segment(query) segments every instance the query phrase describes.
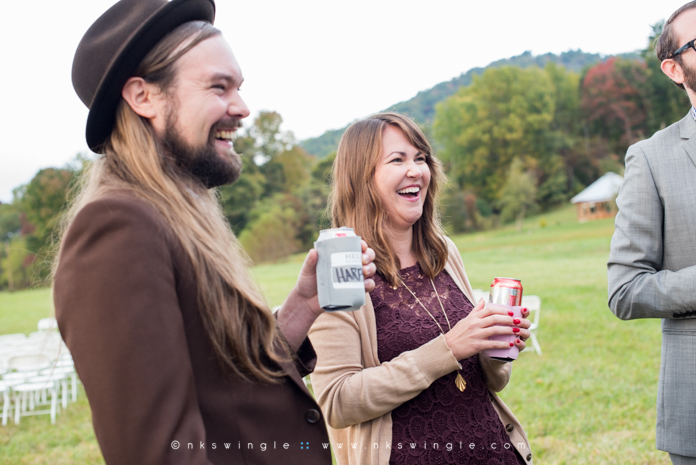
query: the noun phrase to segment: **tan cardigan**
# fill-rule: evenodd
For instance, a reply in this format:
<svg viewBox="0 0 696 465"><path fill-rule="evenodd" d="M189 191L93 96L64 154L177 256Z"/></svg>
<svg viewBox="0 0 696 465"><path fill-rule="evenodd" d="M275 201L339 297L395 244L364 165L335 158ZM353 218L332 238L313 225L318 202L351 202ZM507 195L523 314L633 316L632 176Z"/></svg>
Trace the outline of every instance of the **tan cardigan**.
<svg viewBox="0 0 696 465"><path fill-rule="evenodd" d="M370 298L366 295L366 305L354 312L335 312L322 314L313 325L309 335L318 357L317 364L311 378L315 394L329 427L329 434L338 465L388 465L392 443L392 428L391 411L429 387L435 380L461 367L449 348L442 335L414 350L405 352L391 361L383 363L379 361L374 309ZM481 353L479 359L486 377L492 403L508 433L512 444L528 464L532 464L530 446L522 426L496 393L502 390L510 379L512 364L493 360ZM465 271L461 257L453 242L448 238L449 255L446 270L466 297L471 301L473 293Z"/></svg>

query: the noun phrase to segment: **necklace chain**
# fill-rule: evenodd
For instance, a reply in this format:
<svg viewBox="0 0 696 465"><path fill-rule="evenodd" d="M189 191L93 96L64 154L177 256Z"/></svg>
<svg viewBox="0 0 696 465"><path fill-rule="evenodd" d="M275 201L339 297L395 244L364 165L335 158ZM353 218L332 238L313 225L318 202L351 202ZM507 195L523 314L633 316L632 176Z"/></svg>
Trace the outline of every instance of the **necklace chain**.
<svg viewBox="0 0 696 465"><path fill-rule="evenodd" d="M402 284L411 294L419 305L425 310L437 326L442 334L445 335L443 328L433 315L410 288L406 284L402 278L400 278ZM438 301L443 314L447 322L449 330L451 330L451 326L450 322L436 288L433 279L429 277L432 286ZM463 392L466 387L466 382L459 371L455 379L455 384L459 390Z"/></svg>
<svg viewBox="0 0 696 465"><path fill-rule="evenodd" d="M416 295L405 283L401 278L401 282L405 288L409 291L416 301L428 314L433 320L440 330L444 336L445 333L442 327L432 314L424 305ZM445 310L433 281L432 278L429 278L443 314L445 317L449 330L451 330L451 325Z"/></svg>

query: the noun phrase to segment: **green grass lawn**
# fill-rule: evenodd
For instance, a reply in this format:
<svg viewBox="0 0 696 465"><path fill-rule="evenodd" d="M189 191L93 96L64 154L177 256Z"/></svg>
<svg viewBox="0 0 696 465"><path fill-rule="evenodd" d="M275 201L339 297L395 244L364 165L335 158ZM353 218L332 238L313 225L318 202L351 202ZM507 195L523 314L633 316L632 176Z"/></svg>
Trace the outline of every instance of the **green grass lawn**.
<svg viewBox="0 0 696 465"><path fill-rule="evenodd" d="M472 284L475 288L487 289L494 276L511 276L521 279L526 293L539 295L543 301L538 336L544 354L524 353L514 364L513 379L501 396L522 422L530 439L536 464L670 464L667 454L655 450L655 406L661 337L659 320L623 322L614 317L607 307L606 263L613 226L613 219L577 224L573 208L565 208L556 212L528 219L521 235L509 227L494 231L453 237L461 253ZM19 426L0 427L0 463L54 464L65 463L102 464L90 424L89 410L83 395L80 401L58 417L57 426L51 427L47 417L26 418ZM37 320L50 314L50 292L45 289L9 294L0 292L0 333L33 331ZM271 305L280 305L294 284L304 256L298 255L281 264L256 266L254 272Z"/></svg>
<svg viewBox="0 0 696 465"><path fill-rule="evenodd" d="M91 412L84 391L80 389L77 402L69 404L67 409L59 411L55 425L51 425L48 415L31 416L22 418L20 424L16 426L11 419L6 427L0 426L0 465L51 465L104 464L100 449L97 443L91 421Z"/></svg>
<svg viewBox="0 0 696 465"><path fill-rule="evenodd" d="M41 319L53 316L52 298L50 289L38 289L36 290L29 290L19 291L12 293L4 292L0 292L0 334L23 333L29 333L37 330L37 322Z"/></svg>

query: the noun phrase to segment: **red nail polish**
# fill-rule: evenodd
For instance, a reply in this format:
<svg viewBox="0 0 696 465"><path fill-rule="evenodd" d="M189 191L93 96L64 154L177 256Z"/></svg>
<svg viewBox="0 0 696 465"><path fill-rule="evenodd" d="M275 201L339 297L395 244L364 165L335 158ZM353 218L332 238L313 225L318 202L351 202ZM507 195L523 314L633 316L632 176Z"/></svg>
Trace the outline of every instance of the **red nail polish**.
<svg viewBox="0 0 696 465"><path fill-rule="evenodd" d="M513 332L516 333L520 332L520 329L518 328L513 328Z"/></svg>
<svg viewBox="0 0 696 465"><path fill-rule="evenodd" d="M510 346L511 347L514 345L511 341Z"/></svg>
<svg viewBox="0 0 696 465"><path fill-rule="evenodd" d="M513 322L515 324L520 324L520 320L518 319L514 319Z"/></svg>
<svg viewBox="0 0 696 465"><path fill-rule="evenodd" d="M528 313L528 307L527 309L526 307L522 309L524 311L522 312Z"/></svg>
<svg viewBox="0 0 696 465"><path fill-rule="evenodd" d="M509 317L510 316L514 316L514 313L512 312L508 312Z"/></svg>
<svg viewBox="0 0 696 465"><path fill-rule="evenodd" d="M520 340L518 339L515 341L518 343L520 343Z"/></svg>

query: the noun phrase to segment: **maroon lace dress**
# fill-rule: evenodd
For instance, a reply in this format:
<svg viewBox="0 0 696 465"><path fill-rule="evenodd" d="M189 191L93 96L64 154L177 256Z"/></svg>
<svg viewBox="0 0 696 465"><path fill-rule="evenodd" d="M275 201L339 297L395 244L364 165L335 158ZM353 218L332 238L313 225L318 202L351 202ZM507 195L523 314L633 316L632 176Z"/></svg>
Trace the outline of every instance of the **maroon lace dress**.
<svg viewBox="0 0 696 465"><path fill-rule="evenodd" d="M515 450L491 402L485 382L485 377L477 355L461 361L461 374L468 384L463 393L455 385L456 371L439 378L430 387L392 411L393 427L390 464L406 465L455 464L506 465L523 465L524 461ZM395 290L379 276L375 275L376 289L370 294L375 311L379 361L389 361L406 351L417 348L442 334L433 320L404 287L400 286ZM451 325L466 317L473 307L445 270L433 280ZM400 271L404 281L437 320L446 332L448 327L429 278L421 272L421 267L417 264Z"/></svg>

